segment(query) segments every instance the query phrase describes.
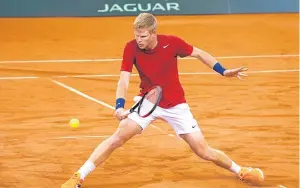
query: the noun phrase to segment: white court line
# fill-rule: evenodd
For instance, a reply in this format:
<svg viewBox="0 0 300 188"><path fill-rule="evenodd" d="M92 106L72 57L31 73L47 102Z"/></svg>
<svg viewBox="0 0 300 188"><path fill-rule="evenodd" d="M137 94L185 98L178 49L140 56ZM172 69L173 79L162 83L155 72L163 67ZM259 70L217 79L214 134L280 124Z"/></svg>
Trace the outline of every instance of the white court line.
<svg viewBox="0 0 300 188"><path fill-rule="evenodd" d="M246 72L252 74L259 73L275 73L275 71L273 70L264 70L260 71L248 71ZM294 69L296 70L276 70L276 73L285 72L299 72L300 70L298 69Z"/></svg>
<svg viewBox="0 0 300 188"><path fill-rule="evenodd" d="M118 77L121 75L117 74L102 74L104 75L98 74L94 75L90 74L88 75L73 75L57 76L57 78L81 78L98 77ZM292 69L288 70L270 70L252 71L248 71L246 72L250 74L265 73L270 73L287 72L299 72L300 70L296 69ZM214 75L219 73L213 72L195 72L193 73L179 73L179 75ZM137 74L131 74L131 76L140 76Z"/></svg>
<svg viewBox="0 0 300 188"><path fill-rule="evenodd" d="M0 64L4 64L17 63L70 63L75 62L73 63L80 62L92 62L96 60L88 59L70 59L62 60L58 59L54 59L52 60L12 60L4 61L0 61ZM112 59L107 59L108 63L110 61L112 61ZM119 59L115 59L117 60L113 60L116 61L119 61ZM103 61L105 60L104 58Z"/></svg>
<svg viewBox="0 0 300 188"><path fill-rule="evenodd" d="M114 107L104 102L98 100L78 90L76 90L76 89L69 86L67 86L67 85L55 80L51 79L51 81L60 86L81 96L85 98L95 102L109 108L113 110L115 109ZM152 124L150 124L150 126L164 134L166 134L163 130L156 126ZM175 135L169 134L167 135L172 136L173 136Z"/></svg>
<svg viewBox="0 0 300 188"><path fill-rule="evenodd" d="M111 135L103 135L101 136L71 136L57 137L52 139L73 139L88 138L107 138Z"/></svg>
<svg viewBox="0 0 300 188"><path fill-rule="evenodd" d="M54 78L82 78L97 77L118 77L121 75L119 74L99 74L101 75L97 74L97 75L90 74L88 75L71 75L57 76ZM131 74L131 76L138 76L138 74Z"/></svg>
<svg viewBox="0 0 300 188"><path fill-rule="evenodd" d="M39 77L33 76L35 77L31 76L27 76L29 77L24 76L22 77L0 77L0 80L16 80L20 79L18 80L27 79L34 79L41 78Z"/></svg>
<svg viewBox="0 0 300 188"><path fill-rule="evenodd" d="M60 76L56 76L56 78L85 78L102 77L118 77L121 75L117 74L102 74L104 75L98 74L90 74L88 75L70 75ZM300 70L294 69L290 69L292 70L271 70L253 71L247 71L248 74L267 73L272 73L289 72L299 72ZM195 72L193 73L179 73L179 75L215 75L219 73L214 72ZM140 76L137 74L131 74L131 76Z"/></svg>
<svg viewBox="0 0 300 188"><path fill-rule="evenodd" d="M51 77L54 78L85 78L102 77L118 77L121 75L117 74L96 74L94 75L89 74L85 75L73 75L55 76ZM252 74L267 73L271 73L290 72L300 72L300 70L298 69L292 69L288 70L270 70L252 71L247 71L248 74ZM42 77L33 77L29 76L27 77L0 77L0 80L14 80L20 79L18 80L27 79L37 79ZM179 75L214 75L219 73L211 72L195 72L193 73L179 73ZM131 76L138 76L138 74L131 74Z"/></svg>
<svg viewBox="0 0 300 188"><path fill-rule="evenodd" d="M84 135L78 135L74 136L70 136L56 137L51 139L53 140L68 139L77 139L92 138L107 138L111 136L112 135L96 135L92 136ZM158 136L162 134L154 134L152 135L146 135L149 136ZM170 134L167 135L173 137L176 135ZM14 139L10 141L18 140L19 139ZM140 135L135 135L138 136ZM165 135L164 133L163 135Z"/></svg>
<svg viewBox="0 0 300 188"><path fill-rule="evenodd" d="M84 93L77 90L73 88L62 83L55 80L51 79L51 81L60 86L79 95L85 98L95 102L111 109L114 109L114 107L108 104L98 100L88 95L84 94Z"/></svg>
<svg viewBox="0 0 300 188"><path fill-rule="evenodd" d="M122 61L122 58L106 58L108 59L102 58L104 59L69 59L63 60L59 59L49 60L16 60L0 61L0 64L19 63L67 63L94 62L107 62ZM285 54L279 55L281 54L277 54L275 55L253 55L233 56L220 56L215 58L220 59L243 59L262 58L280 58L299 57L300 55L298 54ZM187 57L185 58L180 58L178 59L185 60L193 60L197 58Z"/></svg>

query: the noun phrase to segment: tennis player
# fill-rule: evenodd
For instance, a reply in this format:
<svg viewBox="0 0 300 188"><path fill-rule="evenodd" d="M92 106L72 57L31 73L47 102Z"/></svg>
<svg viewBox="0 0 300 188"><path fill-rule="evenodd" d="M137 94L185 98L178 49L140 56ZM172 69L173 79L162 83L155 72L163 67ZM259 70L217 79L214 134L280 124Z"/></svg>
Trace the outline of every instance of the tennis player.
<svg viewBox="0 0 300 188"><path fill-rule="evenodd" d="M183 89L179 80L177 61L177 56L184 57L189 56L197 58L206 65L224 77L236 77L241 80L245 75L247 68L243 67L232 69L225 69L216 59L206 52L187 43L179 37L167 35L161 35L157 34L157 20L152 14L146 13L142 13L136 17L134 24L134 31L135 39L127 43L124 50L120 76L116 92L116 105L115 116L120 122L119 126L115 133L99 145L83 165L61 188L72 188L81 187L84 180L96 167L104 162L111 154L116 149L121 146L135 135L140 134L153 121L158 118L166 120L173 128L177 135L181 137L190 147L193 152L202 159L212 162L218 166L230 171L241 180L256 184L261 182L265 179L263 173L259 168L244 167L237 164L233 161L223 152L209 146L204 137L186 102ZM162 87L163 94L159 105L151 115L145 118L140 117L137 113L132 113L126 116L124 106L133 65L135 66L139 74L141 81L140 86L142 95L153 86L157 85Z"/></svg>

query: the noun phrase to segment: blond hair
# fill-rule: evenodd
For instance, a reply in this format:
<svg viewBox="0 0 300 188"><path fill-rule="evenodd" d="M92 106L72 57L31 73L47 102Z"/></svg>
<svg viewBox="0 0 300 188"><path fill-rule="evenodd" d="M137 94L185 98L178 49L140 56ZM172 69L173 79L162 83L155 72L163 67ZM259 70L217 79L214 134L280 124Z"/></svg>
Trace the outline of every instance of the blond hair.
<svg viewBox="0 0 300 188"><path fill-rule="evenodd" d="M156 30L157 26L157 21L154 15L153 15L149 13L143 13L139 14L136 18L134 22L134 28L137 29L142 29L146 28L150 30L152 32Z"/></svg>

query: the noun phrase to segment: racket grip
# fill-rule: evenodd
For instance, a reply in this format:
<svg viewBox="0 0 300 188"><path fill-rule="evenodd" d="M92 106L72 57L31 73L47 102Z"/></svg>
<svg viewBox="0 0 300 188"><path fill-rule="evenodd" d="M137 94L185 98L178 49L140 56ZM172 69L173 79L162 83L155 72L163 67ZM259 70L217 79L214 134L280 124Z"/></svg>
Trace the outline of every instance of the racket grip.
<svg viewBox="0 0 300 188"><path fill-rule="evenodd" d="M131 110L127 110L121 115L127 117L131 112L129 111Z"/></svg>

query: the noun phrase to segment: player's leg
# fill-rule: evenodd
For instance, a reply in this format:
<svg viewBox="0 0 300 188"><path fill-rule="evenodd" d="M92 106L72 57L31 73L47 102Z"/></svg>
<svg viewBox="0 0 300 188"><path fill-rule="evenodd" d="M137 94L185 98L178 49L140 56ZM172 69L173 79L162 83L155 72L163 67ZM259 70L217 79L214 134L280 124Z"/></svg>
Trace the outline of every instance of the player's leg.
<svg viewBox="0 0 300 188"><path fill-rule="evenodd" d="M107 139L98 146L94 151L90 157L89 160L94 162L95 166L97 166L104 162L105 159L117 148L121 146L130 139L134 136L141 133L143 129L136 122L132 120L127 118L120 123L119 127L114 134Z"/></svg>
<svg viewBox="0 0 300 188"><path fill-rule="evenodd" d="M166 114L165 113L165 118L168 122L173 128L176 132L177 136L178 135L186 141L194 152L196 154L203 159L211 161L220 166L229 170L233 165L233 169L230 170L236 173L240 172L240 167L234 163L232 161L229 157L222 152L209 147L201 132L197 122L194 118L192 114L188 105L185 102L184 104L180 104L172 108L165 110Z"/></svg>
<svg viewBox="0 0 300 188"><path fill-rule="evenodd" d="M192 114L188 105L184 103L168 109L164 109L164 113L163 118L171 125L178 135L186 141L194 152L196 154L203 159L214 162L217 165L233 172L237 175L242 179L262 181L263 179L263 173L259 169L245 168L238 165L233 161L223 152L219 150L213 148L208 145L199 127L197 122L194 118ZM247 174L247 176L244 175Z"/></svg>
<svg viewBox="0 0 300 188"><path fill-rule="evenodd" d="M242 167L238 165L232 160L223 152L217 149L210 147L207 143L204 137L200 131L197 132L182 134L179 136L182 138L188 143L190 147L194 152L194 153L200 157L205 160L210 161L221 167L226 169L229 170L237 175L241 180L245 180L255 184L259 184L264 181L264 177L263 173L259 168Z"/></svg>
<svg viewBox="0 0 300 188"><path fill-rule="evenodd" d="M241 171L241 167L235 163L223 152L219 150L213 148L208 145L204 137L200 131L189 133L184 134L180 134L179 136L188 143L193 152L200 157L205 160L214 162L217 165L221 167L229 170L237 174Z"/></svg>
<svg viewBox="0 0 300 188"><path fill-rule="evenodd" d="M120 124L118 128L113 135L108 138L98 145L98 146L93 152L87 161L88 164L90 162L94 164L94 166L98 166L104 162L112 153L114 150L121 146L130 139L134 136L141 133L143 129L136 122L132 120L127 118L120 122ZM81 174L81 178L84 179L89 173L89 169L84 166L79 169L79 171Z"/></svg>
<svg viewBox="0 0 300 188"><path fill-rule="evenodd" d="M91 173L96 167L104 162L112 153L116 149L121 146L126 142L136 135L141 133L143 129L145 129L155 118L155 116L148 116L147 118L143 118L139 117L136 113L132 113L125 119L121 121L118 128L113 135L108 138L100 144L98 146L92 153L89 158L79 170L65 183L60 188L75 188L80 187L83 181L89 173Z"/></svg>

